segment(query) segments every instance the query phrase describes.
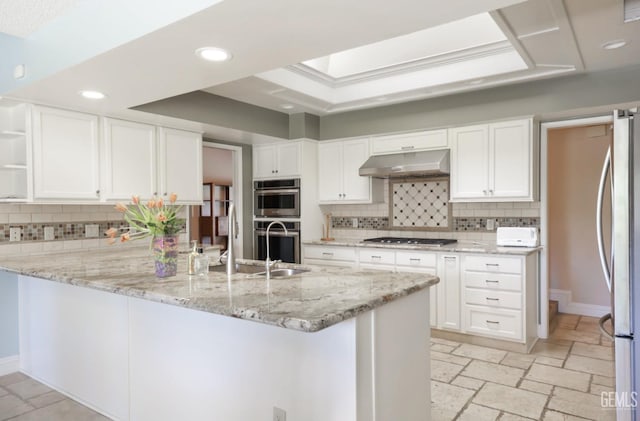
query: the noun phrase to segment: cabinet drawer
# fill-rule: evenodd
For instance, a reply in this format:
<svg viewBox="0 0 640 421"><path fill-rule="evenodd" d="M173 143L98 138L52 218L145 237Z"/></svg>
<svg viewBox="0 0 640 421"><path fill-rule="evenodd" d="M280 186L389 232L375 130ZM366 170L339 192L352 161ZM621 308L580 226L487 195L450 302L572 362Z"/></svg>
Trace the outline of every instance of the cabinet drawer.
<svg viewBox="0 0 640 421"><path fill-rule="evenodd" d="M501 309L495 309L479 306L466 305L464 310L464 314L466 326L465 327L467 332L510 339L522 340L522 315L520 311Z"/></svg>
<svg viewBox="0 0 640 421"><path fill-rule="evenodd" d="M356 258L356 254L355 249L347 247L327 247L305 246L305 250L304 254L305 258L312 259L334 260L355 262Z"/></svg>
<svg viewBox="0 0 640 421"><path fill-rule="evenodd" d="M464 262L464 270L490 272L522 274L522 260L519 258L515 258L491 256L466 256Z"/></svg>
<svg viewBox="0 0 640 421"><path fill-rule="evenodd" d="M464 285L468 287L481 288L487 288L497 290L501 290L522 291L522 276L520 275L495 273L469 272L464 272L463 275Z"/></svg>
<svg viewBox="0 0 640 421"><path fill-rule="evenodd" d="M395 252L381 249L359 249L359 260L361 264L381 264L394 265L395 261Z"/></svg>
<svg viewBox="0 0 640 421"><path fill-rule="evenodd" d="M396 264L404 266L427 267L436 268L436 256L434 253L416 252L396 252Z"/></svg>
<svg viewBox="0 0 640 421"><path fill-rule="evenodd" d="M468 288L465 288L465 302L468 304L483 305L502 308L509 308L519 310L522 308L522 297L521 293L492 290Z"/></svg>

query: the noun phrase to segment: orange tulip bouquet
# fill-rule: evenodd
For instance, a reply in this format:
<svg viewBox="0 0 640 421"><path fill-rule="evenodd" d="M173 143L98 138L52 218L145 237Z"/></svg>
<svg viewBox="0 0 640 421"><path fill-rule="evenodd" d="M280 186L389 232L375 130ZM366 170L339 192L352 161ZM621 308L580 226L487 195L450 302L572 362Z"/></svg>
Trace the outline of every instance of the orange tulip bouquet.
<svg viewBox="0 0 640 421"><path fill-rule="evenodd" d="M162 198L154 198L144 203L140 200L139 196L133 196L130 206L119 202L114 208L124 213L124 220L130 225L125 228L110 228L105 233L110 244L115 243L119 233L120 242L144 238L151 236L152 240L151 245L155 259L156 276L161 277L173 276L177 273L178 235L183 227L183 221L177 217L182 207L175 205L177 197L173 192L169 198L169 204L166 204Z"/></svg>

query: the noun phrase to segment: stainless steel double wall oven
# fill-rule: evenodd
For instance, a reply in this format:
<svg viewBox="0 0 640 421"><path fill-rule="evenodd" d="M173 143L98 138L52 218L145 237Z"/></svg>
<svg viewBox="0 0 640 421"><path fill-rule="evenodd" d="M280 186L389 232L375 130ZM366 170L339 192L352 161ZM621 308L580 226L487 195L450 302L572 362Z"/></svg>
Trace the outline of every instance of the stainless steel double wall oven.
<svg viewBox="0 0 640 421"><path fill-rule="evenodd" d="M254 181L254 259L261 260L266 260L266 228L273 220L279 220L284 223L288 232L286 236L281 226L273 225L269 231L269 247L271 260L280 260L291 263L300 263L300 179L281 179L277 180L266 180Z"/></svg>

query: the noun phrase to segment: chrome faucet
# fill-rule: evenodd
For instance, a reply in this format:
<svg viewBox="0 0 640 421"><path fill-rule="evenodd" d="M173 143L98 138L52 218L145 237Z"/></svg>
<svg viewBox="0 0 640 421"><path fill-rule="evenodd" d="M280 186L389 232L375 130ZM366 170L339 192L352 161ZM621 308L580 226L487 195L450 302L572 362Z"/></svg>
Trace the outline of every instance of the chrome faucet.
<svg viewBox="0 0 640 421"><path fill-rule="evenodd" d="M281 260L271 261L270 256L269 247L269 232L272 225L277 224L281 225L284 230L286 236L288 233L286 226L280 221L273 221L267 226L266 233L266 249L265 270L266 278L270 280L271 272L271 267Z"/></svg>
<svg viewBox="0 0 640 421"><path fill-rule="evenodd" d="M227 254L226 271L227 275L232 275L237 272L236 265L236 260L234 248L234 239L237 238L239 229L238 230L238 225L235 208L235 204L231 203L228 210L228 235Z"/></svg>

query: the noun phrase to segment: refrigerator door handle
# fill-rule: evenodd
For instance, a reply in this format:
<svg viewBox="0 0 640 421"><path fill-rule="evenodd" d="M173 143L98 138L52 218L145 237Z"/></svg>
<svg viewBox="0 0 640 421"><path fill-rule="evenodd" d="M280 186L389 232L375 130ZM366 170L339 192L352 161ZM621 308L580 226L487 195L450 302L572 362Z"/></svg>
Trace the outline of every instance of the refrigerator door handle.
<svg viewBox="0 0 640 421"><path fill-rule="evenodd" d="M598 190L596 212L596 229L598 250L602 269L608 289L611 293L611 274L609 265L605 255L602 221L602 216L606 179L611 166L611 148L609 147L607 151L603 166Z"/></svg>
<svg viewBox="0 0 640 421"><path fill-rule="evenodd" d="M600 318L598 322L599 328L602 334L609 338L610 339L614 341L615 337L612 330L612 332L607 331L604 325L608 319L609 320L610 320L612 316L610 312Z"/></svg>

